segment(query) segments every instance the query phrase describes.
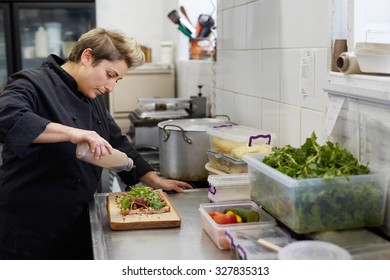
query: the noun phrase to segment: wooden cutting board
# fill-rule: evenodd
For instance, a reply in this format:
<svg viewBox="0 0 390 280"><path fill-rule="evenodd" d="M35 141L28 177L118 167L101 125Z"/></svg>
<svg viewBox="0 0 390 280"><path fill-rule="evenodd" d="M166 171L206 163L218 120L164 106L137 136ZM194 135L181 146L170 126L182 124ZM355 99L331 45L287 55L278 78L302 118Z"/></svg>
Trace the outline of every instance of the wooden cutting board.
<svg viewBox="0 0 390 280"><path fill-rule="evenodd" d="M155 228L162 228L179 227L181 223L181 220L174 206L165 192L161 191L171 210L170 212L159 214L136 214L122 215L120 211L115 202L116 197L126 193L120 192L116 192L110 193L107 197L107 210L111 229L116 230L148 229Z"/></svg>

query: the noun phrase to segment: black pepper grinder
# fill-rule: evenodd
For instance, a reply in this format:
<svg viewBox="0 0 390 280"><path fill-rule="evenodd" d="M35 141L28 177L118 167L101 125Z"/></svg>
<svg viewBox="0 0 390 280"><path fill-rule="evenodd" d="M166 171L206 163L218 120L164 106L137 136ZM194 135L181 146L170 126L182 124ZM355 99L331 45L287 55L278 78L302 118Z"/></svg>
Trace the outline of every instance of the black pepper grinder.
<svg viewBox="0 0 390 280"><path fill-rule="evenodd" d="M191 96L191 113L193 118L202 118L206 117L207 99L207 98L202 96L202 94L201 90L203 86L204 85L198 85L199 91L197 96Z"/></svg>

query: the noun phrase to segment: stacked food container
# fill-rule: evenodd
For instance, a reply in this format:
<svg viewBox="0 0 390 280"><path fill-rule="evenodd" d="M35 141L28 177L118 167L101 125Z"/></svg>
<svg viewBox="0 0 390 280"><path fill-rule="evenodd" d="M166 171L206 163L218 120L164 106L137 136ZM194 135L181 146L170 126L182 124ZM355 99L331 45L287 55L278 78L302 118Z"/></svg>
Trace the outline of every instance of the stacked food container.
<svg viewBox="0 0 390 280"><path fill-rule="evenodd" d="M269 153L272 148L272 143L276 136L268 132L240 125L223 125L209 128L206 133L210 135L210 148L208 151L209 162L205 165L210 174L230 174L247 173L248 171L246 162L242 160L243 155L250 153Z"/></svg>
<svg viewBox="0 0 390 280"><path fill-rule="evenodd" d="M202 223L204 229L219 249L230 249L230 242L225 233L229 230L242 230L257 228L262 228L271 226L275 226L275 219L262 209L255 202L248 200L244 200L240 201L236 200L237 201L229 201L201 204L199 209ZM255 222L246 221L230 223L231 222L218 223L213 216L216 213L223 213L231 209L241 209L245 211L251 211L258 214L259 220Z"/></svg>
<svg viewBox="0 0 390 280"><path fill-rule="evenodd" d="M271 143L275 140L275 136L268 132L240 125L222 125L209 128L207 131L210 137L210 148L208 151L208 157L209 161L205 166L209 173L208 179L209 189L208 196L210 203L201 204L199 209L203 226L204 229L219 249L233 249L236 243L240 251L240 237L246 234L247 231L256 232L266 228L278 228L274 218L265 211L255 202L251 200L250 193L250 189L247 163L242 159L244 154L255 154L264 155L270 153L272 148ZM247 217L248 212L256 213L257 219L251 219ZM226 215L233 215L235 221L228 220ZM274 254L272 254L267 257L274 258Z"/></svg>
<svg viewBox="0 0 390 280"><path fill-rule="evenodd" d="M232 200L250 200L250 196L249 177L247 173L242 174L237 174L215 175L209 175L208 178L209 189L208 192L208 197L211 202L218 202Z"/></svg>
<svg viewBox="0 0 390 280"><path fill-rule="evenodd" d="M265 247L260 245L258 239L265 240L279 247L283 247L295 241L288 232L277 226L270 226L268 227L257 227L249 228L244 230L240 229L229 229L225 234L230 244L230 248L233 259L246 260L274 260L278 259L278 253Z"/></svg>

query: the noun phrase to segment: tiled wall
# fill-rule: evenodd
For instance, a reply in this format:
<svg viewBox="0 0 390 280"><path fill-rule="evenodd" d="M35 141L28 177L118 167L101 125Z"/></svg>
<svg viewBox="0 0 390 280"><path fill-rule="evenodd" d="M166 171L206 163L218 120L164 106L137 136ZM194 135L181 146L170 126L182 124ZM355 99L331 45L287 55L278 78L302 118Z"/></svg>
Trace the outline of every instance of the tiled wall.
<svg viewBox="0 0 390 280"><path fill-rule="evenodd" d="M195 92L196 84L203 83L205 95L210 97L211 101L215 100L215 113L229 115L232 120L241 124L273 132L277 135L279 145L289 144L297 147L315 130L321 142L326 98L326 94L322 88L327 79L329 55L331 43L331 24L332 4L331 0L218 0L217 29L218 35L216 64L183 61L178 63L178 96L188 96ZM309 95L301 95L301 56L309 50L314 60L310 73L312 90Z"/></svg>

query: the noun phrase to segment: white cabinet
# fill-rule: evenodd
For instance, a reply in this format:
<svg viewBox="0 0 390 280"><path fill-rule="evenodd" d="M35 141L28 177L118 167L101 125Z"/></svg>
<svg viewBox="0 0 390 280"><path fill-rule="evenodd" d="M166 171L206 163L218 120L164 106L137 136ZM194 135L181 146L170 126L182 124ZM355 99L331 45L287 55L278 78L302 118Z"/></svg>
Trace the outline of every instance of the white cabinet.
<svg viewBox="0 0 390 280"><path fill-rule="evenodd" d="M139 98L171 98L175 97L175 70L172 64L159 64L147 63L137 68L129 70L126 74L123 79L118 82L113 91L109 95L110 112L113 116L122 130L124 134L128 133L130 125L130 121L128 117L129 113L137 108Z"/></svg>

